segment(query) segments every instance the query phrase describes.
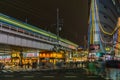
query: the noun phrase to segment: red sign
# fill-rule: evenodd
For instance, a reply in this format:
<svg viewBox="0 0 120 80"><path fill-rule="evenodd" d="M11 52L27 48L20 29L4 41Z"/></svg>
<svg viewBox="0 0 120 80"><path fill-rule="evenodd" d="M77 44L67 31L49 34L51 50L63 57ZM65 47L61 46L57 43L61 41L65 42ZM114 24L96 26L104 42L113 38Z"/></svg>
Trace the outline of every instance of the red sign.
<svg viewBox="0 0 120 80"><path fill-rule="evenodd" d="M90 48L88 49L92 50L96 50L100 49L100 45L98 44L90 44Z"/></svg>
<svg viewBox="0 0 120 80"><path fill-rule="evenodd" d="M34 57L34 53L27 53L27 57Z"/></svg>

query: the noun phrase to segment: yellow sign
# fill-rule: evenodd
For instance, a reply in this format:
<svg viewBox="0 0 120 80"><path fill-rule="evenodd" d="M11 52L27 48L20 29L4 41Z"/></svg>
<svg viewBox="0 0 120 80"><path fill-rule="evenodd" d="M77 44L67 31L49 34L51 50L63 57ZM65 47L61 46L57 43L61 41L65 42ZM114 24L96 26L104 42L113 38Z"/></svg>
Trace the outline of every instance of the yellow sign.
<svg viewBox="0 0 120 80"><path fill-rule="evenodd" d="M105 48L106 51L110 51L110 48L108 47Z"/></svg>

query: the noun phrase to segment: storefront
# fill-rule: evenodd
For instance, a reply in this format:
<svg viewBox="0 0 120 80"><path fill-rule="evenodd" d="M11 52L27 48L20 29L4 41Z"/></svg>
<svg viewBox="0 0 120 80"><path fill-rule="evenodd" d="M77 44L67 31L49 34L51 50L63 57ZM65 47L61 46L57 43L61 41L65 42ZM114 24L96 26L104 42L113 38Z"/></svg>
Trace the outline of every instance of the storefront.
<svg viewBox="0 0 120 80"><path fill-rule="evenodd" d="M44 62L48 61L54 63L55 65L57 61L61 60L65 60L65 56L64 58L63 53L51 52L43 52L39 54L40 60L40 62Z"/></svg>
<svg viewBox="0 0 120 80"><path fill-rule="evenodd" d="M23 53L23 57L22 62L23 64L27 64L29 62L32 66L32 62L36 62L39 63L39 53Z"/></svg>
<svg viewBox="0 0 120 80"><path fill-rule="evenodd" d="M20 52L14 51L11 53L12 61L11 62L16 65L19 65L20 61Z"/></svg>
<svg viewBox="0 0 120 80"><path fill-rule="evenodd" d="M11 61L11 55L1 55L0 58L0 62L5 63L10 63Z"/></svg>

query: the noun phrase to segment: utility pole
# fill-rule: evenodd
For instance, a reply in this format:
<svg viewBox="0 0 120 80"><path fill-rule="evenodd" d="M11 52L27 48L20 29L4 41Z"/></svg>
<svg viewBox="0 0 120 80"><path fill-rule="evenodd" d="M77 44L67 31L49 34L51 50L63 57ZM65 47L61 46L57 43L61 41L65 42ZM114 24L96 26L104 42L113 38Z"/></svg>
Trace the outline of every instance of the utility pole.
<svg viewBox="0 0 120 80"><path fill-rule="evenodd" d="M56 45L54 47L55 51L58 52L60 47L59 44L59 40L61 28L62 25L63 26L60 22L59 13L59 8L57 8L57 13L56 18L57 16L56 21L56 29L57 41ZM63 21L63 20L62 19L62 21ZM60 25L61 25L61 26L60 26Z"/></svg>
<svg viewBox="0 0 120 80"><path fill-rule="evenodd" d="M59 45L59 8L57 8L57 31L56 29L57 33L57 48Z"/></svg>

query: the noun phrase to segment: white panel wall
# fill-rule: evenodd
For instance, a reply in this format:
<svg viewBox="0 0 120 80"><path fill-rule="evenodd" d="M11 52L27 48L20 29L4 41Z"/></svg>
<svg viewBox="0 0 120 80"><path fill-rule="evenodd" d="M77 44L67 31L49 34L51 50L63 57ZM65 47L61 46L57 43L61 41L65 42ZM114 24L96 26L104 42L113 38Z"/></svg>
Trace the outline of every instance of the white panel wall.
<svg viewBox="0 0 120 80"><path fill-rule="evenodd" d="M12 36L7 35L7 41L8 39L7 43L10 44L14 45L15 43L15 38L12 34Z"/></svg>
<svg viewBox="0 0 120 80"><path fill-rule="evenodd" d="M0 43L11 45L15 45L24 47L28 47L42 49L49 50L53 48L55 46L45 43L34 40L29 39L18 36L13 35L11 34L12 35L4 33L0 33Z"/></svg>
<svg viewBox="0 0 120 80"><path fill-rule="evenodd" d="M15 44L18 45L16 46L21 45L21 38L17 37L15 37Z"/></svg>
<svg viewBox="0 0 120 80"><path fill-rule="evenodd" d="M7 34L0 33L0 43L7 43Z"/></svg>
<svg viewBox="0 0 120 80"><path fill-rule="evenodd" d="M20 45L25 46L26 46L26 44L27 40L23 38L22 40L21 38L21 42L22 44Z"/></svg>
<svg viewBox="0 0 120 80"><path fill-rule="evenodd" d="M28 47L32 47L32 41L31 40L27 40L27 45Z"/></svg>

